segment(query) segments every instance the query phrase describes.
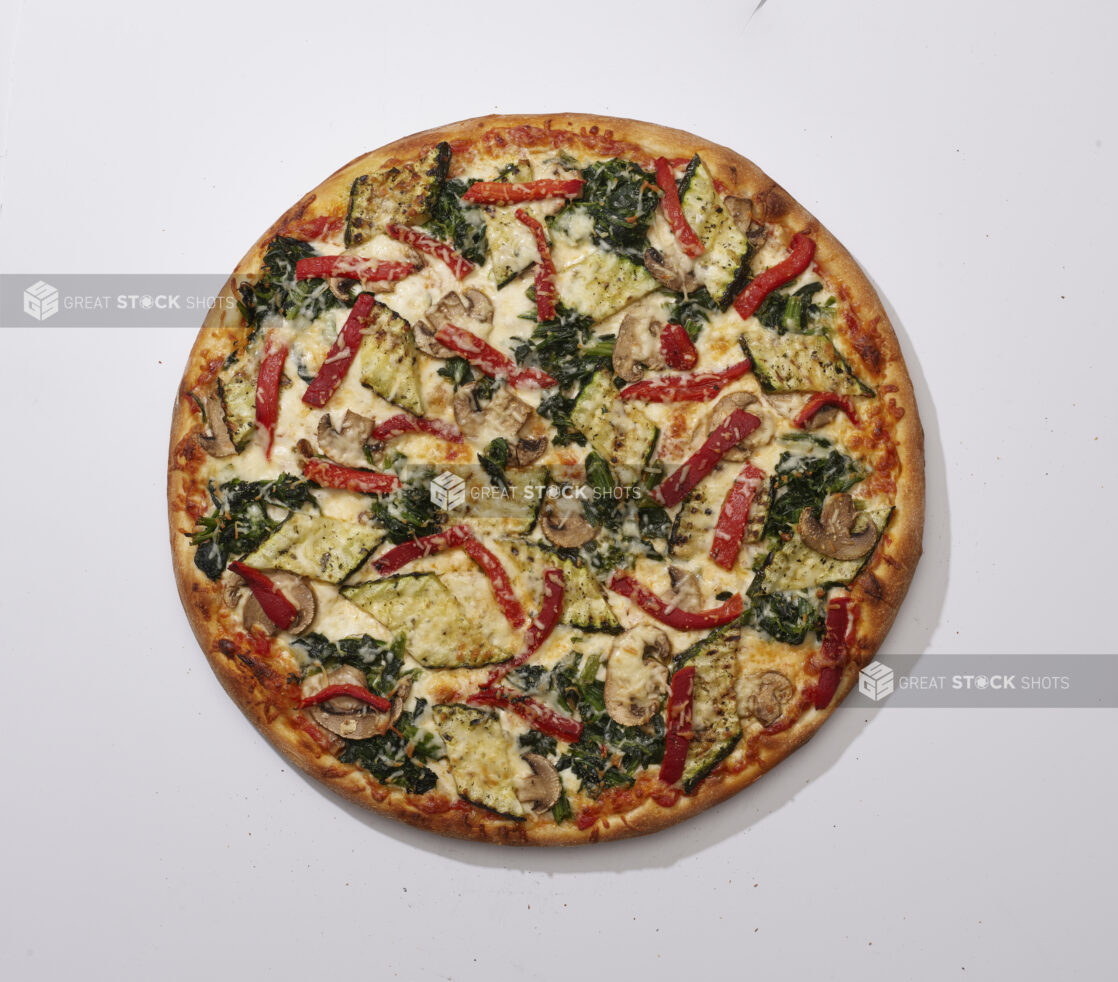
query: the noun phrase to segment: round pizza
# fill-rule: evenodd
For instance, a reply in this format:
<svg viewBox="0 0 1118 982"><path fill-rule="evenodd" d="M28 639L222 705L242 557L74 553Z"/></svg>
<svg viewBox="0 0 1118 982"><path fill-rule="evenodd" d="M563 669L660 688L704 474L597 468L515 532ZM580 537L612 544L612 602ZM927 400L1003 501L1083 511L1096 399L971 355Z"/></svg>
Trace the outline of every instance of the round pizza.
<svg viewBox="0 0 1118 982"><path fill-rule="evenodd" d="M501 843L573 844L645 834L681 821L743 789L809 738L855 683L893 622L920 557L924 498L922 430L899 344L875 291L842 245L784 190L738 153L684 132L620 118L556 115L482 117L411 136L350 162L285 212L242 259L205 321L189 358L172 422L168 493L173 562L183 603L200 644L229 695L283 755L338 793L368 808L439 833Z"/></svg>

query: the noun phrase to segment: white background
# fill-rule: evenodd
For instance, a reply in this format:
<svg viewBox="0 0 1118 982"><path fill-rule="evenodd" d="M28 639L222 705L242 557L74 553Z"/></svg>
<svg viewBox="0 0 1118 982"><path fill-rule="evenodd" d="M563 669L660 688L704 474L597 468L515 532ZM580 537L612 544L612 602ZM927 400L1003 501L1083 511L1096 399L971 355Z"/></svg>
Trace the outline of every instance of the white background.
<svg viewBox="0 0 1118 982"><path fill-rule="evenodd" d="M2 329L3 502L0 871L0 974L12 979L262 977L535 978L674 977L900 979L1100 978L1114 970L1114 710L840 710L816 740L753 788L697 820L647 839L571 851L518 851L447 841L357 812L293 772L254 732L220 690L191 637L172 584L162 499L167 423L193 330ZM78 272L224 273L286 206L348 159L411 131L488 112L576 110L642 118L692 130L751 156L842 238L882 291L910 362L926 431L929 504L925 555L885 653L1114 653L1114 269L1118 220L1113 5L1100 2L807 2L634 3L486 4L331 3L5 4L0 22L4 94L0 167L0 270L37 277Z"/></svg>

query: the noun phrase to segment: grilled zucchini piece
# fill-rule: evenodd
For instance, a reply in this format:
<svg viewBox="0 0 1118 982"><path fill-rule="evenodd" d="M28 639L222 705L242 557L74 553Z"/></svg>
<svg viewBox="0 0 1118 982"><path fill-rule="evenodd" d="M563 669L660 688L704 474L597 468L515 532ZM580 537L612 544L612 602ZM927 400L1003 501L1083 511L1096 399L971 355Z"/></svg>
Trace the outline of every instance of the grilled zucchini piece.
<svg viewBox="0 0 1118 982"><path fill-rule="evenodd" d="M224 411L231 439L238 452L243 451L254 435L256 426L256 377L248 373L243 366L236 365L230 370L226 370L218 379L218 392Z"/></svg>
<svg viewBox="0 0 1118 982"><path fill-rule="evenodd" d="M872 556L877 543L862 557L854 560L836 560L817 552L804 543L798 531L794 529L791 539L782 543L769 554L749 589L750 595L820 589L849 583L855 578ZM873 523L878 532L878 541L892 513L890 508L867 510L861 513L865 520ZM867 526L860 520L853 531L859 531Z"/></svg>
<svg viewBox="0 0 1118 982"><path fill-rule="evenodd" d="M523 468L510 468L504 473L509 488L506 496L502 490L487 482L486 477L476 468L462 475L466 481L466 500L461 515L466 520L493 534L514 535L527 535L535 526L543 499L544 491L550 479L547 467L542 465Z"/></svg>
<svg viewBox="0 0 1118 982"><path fill-rule="evenodd" d="M244 558L245 565L260 569L278 569L330 583L340 583L356 570L385 537L385 530L325 516L294 512L257 549Z"/></svg>
<svg viewBox="0 0 1118 982"><path fill-rule="evenodd" d="M737 665L737 653L742 631L740 619L713 632L677 657L675 664L676 669L687 664L695 666L692 712L693 735L686 756L682 781L685 792L690 793L709 772L734 749L743 734L737 710L735 685Z"/></svg>
<svg viewBox="0 0 1118 982"><path fill-rule="evenodd" d="M669 552L672 557L686 559L708 555L713 541L713 534L723 503L737 473L735 469L720 462L709 476L697 485L684 499L674 521L669 541Z"/></svg>
<svg viewBox="0 0 1118 982"><path fill-rule="evenodd" d="M451 153L449 144L442 142L433 147L416 163L389 167L375 173L357 177L352 184L344 240L347 248L352 248L367 241L390 224L415 225L425 223L430 217L430 208L440 192L449 168Z"/></svg>
<svg viewBox="0 0 1118 982"><path fill-rule="evenodd" d="M424 667L433 668L475 667L505 660L511 656L489 642L474 623L469 620L461 604L433 572L397 575L340 588L340 593L392 631L405 633L407 653Z"/></svg>
<svg viewBox="0 0 1118 982"><path fill-rule="evenodd" d="M736 225L717 192L711 173L696 154L690 162L681 180L680 201L684 216L704 246L704 253L694 260L694 274L722 310L726 310L749 276L750 245L746 236Z"/></svg>
<svg viewBox="0 0 1118 982"><path fill-rule="evenodd" d="M617 253L594 249L581 260L556 275L556 286L559 297L566 306L599 322L616 313L658 288L659 284L644 267Z"/></svg>
<svg viewBox="0 0 1118 982"><path fill-rule="evenodd" d="M375 301L373 315L359 349L361 382L386 400L415 415L422 415L424 410L420 387L417 351L412 329L409 323L381 302Z"/></svg>
<svg viewBox="0 0 1118 982"><path fill-rule="evenodd" d="M858 379L827 337L822 334L779 333L763 326L753 318L743 323L741 341L752 364L753 371L765 392L833 392L844 395L874 395L873 390Z"/></svg>
<svg viewBox="0 0 1118 982"><path fill-rule="evenodd" d="M513 736L504 729L494 715L473 707L462 705L437 705L432 710L436 726L445 746L450 773L462 798L510 818L524 819L524 809L515 792L517 754Z"/></svg>
<svg viewBox="0 0 1118 982"><path fill-rule="evenodd" d="M564 594L560 622L586 631L614 634L621 633L623 629L611 608L599 582L582 563L561 557L537 543L521 540L513 540L505 543L505 547L521 569L527 572L542 574L543 569L549 566L558 566L564 574Z"/></svg>
<svg viewBox="0 0 1118 982"><path fill-rule="evenodd" d="M516 206L489 206L484 208L490 257L492 261L491 275L498 289L504 287L537 261L538 257L534 238L530 230L515 217ZM506 179L511 183L523 183L534 179L530 161L526 159L510 167Z"/></svg>
<svg viewBox="0 0 1118 982"><path fill-rule="evenodd" d="M609 464L615 474L623 484L630 485L635 483L653 451L660 431L639 408L620 399L609 372L602 369L586 383L580 392L570 414L572 425L585 435L593 447Z"/></svg>

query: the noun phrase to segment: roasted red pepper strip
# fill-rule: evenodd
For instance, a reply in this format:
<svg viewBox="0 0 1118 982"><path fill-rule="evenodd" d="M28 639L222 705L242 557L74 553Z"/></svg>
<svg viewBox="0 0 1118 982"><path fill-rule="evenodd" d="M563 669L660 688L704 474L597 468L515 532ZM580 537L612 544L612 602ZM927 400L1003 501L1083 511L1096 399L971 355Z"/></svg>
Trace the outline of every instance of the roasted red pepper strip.
<svg viewBox="0 0 1118 982"><path fill-rule="evenodd" d="M848 656L848 632L850 620L850 597L843 596L831 599L828 604L825 631L820 652L811 659L812 666L820 669L819 679L815 688L814 706L819 710L825 709L831 702L838 688Z"/></svg>
<svg viewBox="0 0 1118 982"><path fill-rule="evenodd" d="M756 276L737 297L734 302L734 307L743 319L752 316L770 292L798 277L809 265L814 254L815 244L813 240L805 235L798 233L792 239L789 256L781 262Z"/></svg>
<svg viewBox="0 0 1118 982"><path fill-rule="evenodd" d="M832 392L814 394L795 419L794 425L803 429L819 410L828 406L834 406L842 410L856 426L859 422L854 408L849 398Z"/></svg>
<svg viewBox="0 0 1118 982"><path fill-rule="evenodd" d="M671 369L688 371L694 368L698 358L697 352L692 341L686 330L681 324L669 323L662 330L660 336L660 349L667 365Z"/></svg>
<svg viewBox="0 0 1118 982"><path fill-rule="evenodd" d="M699 449L652 491L651 496L659 503L667 507L677 504L714 469L725 452L739 443L761 424L759 418L741 409L736 409L713 430Z"/></svg>
<svg viewBox="0 0 1118 982"><path fill-rule="evenodd" d="M455 278L461 280L474 269L474 264L461 255L445 242L411 228L394 224L387 224L386 231L389 236L443 261L450 269Z"/></svg>
<svg viewBox="0 0 1118 982"><path fill-rule="evenodd" d="M655 160L657 183L663 193L661 206L676 238L687 255L694 258L703 254L704 246L688 222L682 211L676 180L673 174L671 164L665 158L661 157Z"/></svg>
<svg viewBox="0 0 1118 982"><path fill-rule="evenodd" d="M326 235L340 232L345 227L346 221L344 216L319 216L314 218L297 220L284 226L282 234L303 240L309 240L321 238Z"/></svg>
<svg viewBox="0 0 1118 982"><path fill-rule="evenodd" d="M457 525L437 533L406 542L391 549L374 561L373 566L381 576L388 575L416 560L436 553L460 546L472 535L467 525Z"/></svg>
<svg viewBox="0 0 1118 982"><path fill-rule="evenodd" d="M688 665L676 672L672 678L667 713L667 728L664 755L659 774L660 781L672 785L682 777L686 757L692 734L692 701L695 672L694 665Z"/></svg>
<svg viewBox="0 0 1118 982"><path fill-rule="evenodd" d="M614 571L607 584L609 589L629 598L648 614L660 622L681 630L694 630L714 628L730 622L743 613L745 608L742 596L738 592L718 607L698 612L686 611L664 601L629 574L621 571Z"/></svg>
<svg viewBox="0 0 1118 982"><path fill-rule="evenodd" d="M340 466L318 458L310 458L303 465L303 473L310 479L322 487L359 492L369 494L386 494L401 486L399 478L394 474L378 472Z"/></svg>
<svg viewBox="0 0 1118 982"><path fill-rule="evenodd" d="M305 404L320 408L324 406L334 394L355 358L375 305L375 299L371 293L363 293L358 296L342 329L338 334L319 370L303 395L302 400Z"/></svg>
<svg viewBox="0 0 1118 982"><path fill-rule="evenodd" d="M336 684L327 686L315 693L300 700L299 709L319 704L340 696L347 696L363 702L381 711L389 711L392 707L392 702L387 699L360 686L352 684Z"/></svg>
<svg viewBox="0 0 1118 982"><path fill-rule="evenodd" d="M438 420L431 420L402 413L388 418L375 426L370 435L373 441L384 443L402 434L418 432L430 434L450 442L460 443L464 440L461 432L451 424Z"/></svg>
<svg viewBox="0 0 1118 982"><path fill-rule="evenodd" d="M716 525L710 552L711 559L718 565L728 570L732 569L741 546L753 499L765 479L765 473L748 462L735 480L723 503Z"/></svg>
<svg viewBox="0 0 1118 982"><path fill-rule="evenodd" d="M266 616L281 630L286 630L293 622L297 615L297 609L279 590L267 575L238 561L230 563L229 569L241 576L245 581Z"/></svg>
<svg viewBox="0 0 1118 982"><path fill-rule="evenodd" d="M497 557L484 545L471 535L463 541L462 548L484 572L493 589L495 600L511 627L518 629L523 626L526 616L513 588L507 573Z"/></svg>
<svg viewBox="0 0 1118 982"><path fill-rule="evenodd" d="M287 345L277 340L274 331L268 335L258 375L256 394L256 422L267 434L266 459L270 459L279 409L279 387L288 350Z"/></svg>
<svg viewBox="0 0 1118 982"><path fill-rule="evenodd" d="M545 569L543 575L544 583L543 594L538 615L531 623L525 635L523 648L514 658L498 667L491 672L484 685L489 686L502 678L511 670L523 664L538 650L557 624L562 610L564 597L564 577L561 569L550 567Z"/></svg>
<svg viewBox="0 0 1118 982"><path fill-rule="evenodd" d="M473 333L448 322L438 329L435 335L436 340L465 358L471 365L493 378L505 378L512 387L526 386L544 388L556 386L556 380L541 370L529 367L521 368L510 358Z"/></svg>
<svg viewBox="0 0 1118 982"><path fill-rule="evenodd" d="M530 697L519 695L505 689L485 688L467 698L467 703L503 708L523 718L532 728L568 742L576 742L582 734L583 723L562 715L544 704Z"/></svg>
<svg viewBox="0 0 1118 982"><path fill-rule="evenodd" d="M504 205L555 198L575 198L581 193L584 181L580 179L560 180L542 179L520 183L496 182L476 182L462 195L462 200L471 204Z"/></svg>
<svg viewBox="0 0 1118 982"><path fill-rule="evenodd" d="M337 277L347 279L355 279L365 282L393 282L401 280L417 272L419 268L415 263L395 261L372 261L351 255L306 257L296 262L296 279Z"/></svg>
<svg viewBox="0 0 1118 982"><path fill-rule="evenodd" d="M746 359L719 371L696 373L686 376L666 376L634 383L623 388L619 394L622 399L639 399L650 402L708 401L716 396L725 385L749 372L751 368L750 360Z"/></svg>
<svg viewBox="0 0 1118 982"><path fill-rule="evenodd" d="M556 272L545 233L539 221L520 208L515 213L516 218L533 232L539 255L539 261L536 266L534 277L535 298L537 306L537 315L540 322L555 319L558 296L555 282Z"/></svg>

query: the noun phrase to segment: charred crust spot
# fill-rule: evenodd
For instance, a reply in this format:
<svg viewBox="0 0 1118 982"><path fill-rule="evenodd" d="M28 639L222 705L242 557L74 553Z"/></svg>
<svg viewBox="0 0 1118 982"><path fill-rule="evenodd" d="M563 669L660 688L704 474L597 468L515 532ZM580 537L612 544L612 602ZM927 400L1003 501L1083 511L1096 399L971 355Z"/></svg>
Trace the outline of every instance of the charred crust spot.
<svg viewBox="0 0 1118 982"><path fill-rule="evenodd" d="M875 600L881 600L884 596L884 589L881 583L871 570L866 570L858 579L858 585L863 592L869 597Z"/></svg>
<svg viewBox="0 0 1118 982"><path fill-rule="evenodd" d="M780 186L775 184L754 198L754 207L760 211L755 217L761 222L775 222L785 216L791 209L791 201L786 193Z"/></svg>
<svg viewBox="0 0 1118 982"><path fill-rule="evenodd" d="M846 335L848 339L865 365L877 375L881 372L884 360L880 346L880 337L876 329L877 319L864 327L853 310L847 310L845 316Z"/></svg>
<svg viewBox="0 0 1118 982"><path fill-rule="evenodd" d="M220 639L217 643L217 647L220 652L227 657L232 657L237 654L237 648L234 642L228 639Z"/></svg>

